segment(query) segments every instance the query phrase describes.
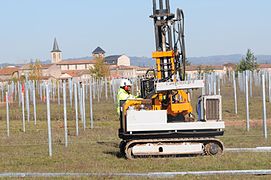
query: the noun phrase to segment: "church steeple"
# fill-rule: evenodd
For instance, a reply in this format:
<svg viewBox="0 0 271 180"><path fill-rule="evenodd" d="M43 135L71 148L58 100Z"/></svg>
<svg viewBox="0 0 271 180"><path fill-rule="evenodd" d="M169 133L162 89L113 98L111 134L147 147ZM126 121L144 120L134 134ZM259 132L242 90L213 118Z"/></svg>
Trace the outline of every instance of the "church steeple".
<svg viewBox="0 0 271 180"><path fill-rule="evenodd" d="M56 38L54 40L53 46L53 50L51 51L52 63L57 63L61 61L62 59L61 55L62 56L60 49L59 51L59 49L58 44Z"/></svg>

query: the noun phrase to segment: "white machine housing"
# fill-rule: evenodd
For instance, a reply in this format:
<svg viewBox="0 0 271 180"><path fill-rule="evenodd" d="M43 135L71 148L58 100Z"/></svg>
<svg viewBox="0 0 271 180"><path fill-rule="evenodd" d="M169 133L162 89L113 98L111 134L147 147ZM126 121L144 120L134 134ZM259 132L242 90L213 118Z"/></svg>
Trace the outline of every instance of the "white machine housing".
<svg viewBox="0 0 271 180"><path fill-rule="evenodd" d="M128 120L126 126L128 132L133 133L131 132L146 131L170 131L189 130L193 129L194 130L215 129L224 129L225 125L223 121L215 121L199 122L201 121L193 122L188 122L168 123L167 120L167 111L165 110L158 110L142 111L128 110L127 113L127 118Z"/></svg>

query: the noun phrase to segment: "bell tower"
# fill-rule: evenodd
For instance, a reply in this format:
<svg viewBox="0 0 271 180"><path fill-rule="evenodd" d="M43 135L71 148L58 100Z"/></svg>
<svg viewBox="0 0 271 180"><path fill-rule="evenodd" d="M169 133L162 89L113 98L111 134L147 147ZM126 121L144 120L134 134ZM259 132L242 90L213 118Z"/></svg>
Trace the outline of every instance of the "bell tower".
<svg viewBox="0 0 271 180"><path fill-rule="evenodd" d="M53 50L51 51L51 55L52 63L55 64L61 61L62 61L62 53L59 49L58 44L56 38L54 39Z"/></svg>

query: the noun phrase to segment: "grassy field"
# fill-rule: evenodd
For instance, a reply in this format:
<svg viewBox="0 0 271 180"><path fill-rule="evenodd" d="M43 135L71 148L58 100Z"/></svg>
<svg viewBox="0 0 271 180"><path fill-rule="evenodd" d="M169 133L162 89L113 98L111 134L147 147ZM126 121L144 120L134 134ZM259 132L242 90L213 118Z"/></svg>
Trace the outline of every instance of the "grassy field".
<svg viewBox="0 0 271 180"><path fill-rule="evenodd" d="M53 135L53 156L49 158L48 154L46 112L46 108L45 104L39 104L38 109L38 121L35 127L32 116L30 123L26 123L26 133L22 132L21 112L17 105L13 104L11 107L10 137L6 137L5 106L2 106L0 112L2 118L0 122L0 172L93 172L97 173L138 172L152 172L167 171L171 172L184 171L233 170L266 169L271 169L271 153L225 153L224 155L215 157L167 158L153 159L149 158L130 161L120 157L118 146L120 140L118 138L118 130L119 124L115 106L111 99L107 101L103 99L100 103L94 100L94 129L90 129L88 103L86 107L87 122L88 128L83 132L81 120L79 137L75 137L75 124L74 111L70 107L68 113L69 143L67 149L64 145L63 107L56 104L52 103L51 107ZM225 86L222 92L223 96L223 117L227 125L224 136L220 138L224 143L226 148L235 147L246 147L271 146L270 133L267 141L263 137L261 121L253 121L250 132L246 131L245 124L244 95L239 93L238 97L239 107L239 115L234 115L233 110L233 95L231 95L232 88L229 86ZM253 96L250 102L251 112L251 119L257 120L261 119L261 103L260 94ZM254 176L236 176L240 178L254 178ZM212 178L222 178L233 177L228 176L220 176ZM269 109L267 117L271 117L271 112ZM194 92L194 97L196 97L198 92ZM271 108L269 102L267 109ZM189 176L185 178L193 178ZM196 179L200 177L192 177ZM271 128L269 122L269 129Z"/></svg>

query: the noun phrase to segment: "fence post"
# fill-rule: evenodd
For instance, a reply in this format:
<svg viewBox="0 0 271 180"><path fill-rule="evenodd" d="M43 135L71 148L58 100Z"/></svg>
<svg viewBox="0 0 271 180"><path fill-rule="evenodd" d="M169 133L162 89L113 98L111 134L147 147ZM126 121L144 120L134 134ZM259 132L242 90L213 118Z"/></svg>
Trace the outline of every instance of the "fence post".
<svg viewBox="0 0 271 180"><path fill-rule="evenodd" d="M63 85L63 97L64 111L64 129L65 133L64 131L65 135L65 147L69 146L68 145L68 139L67 124L67 119L66 104L66 82L64 82Z"/></svg>
<svg viewBox="0 0 271 180"><path fill-rule="evenodd" d="M218 82L218 95L221 95L221 84L220 80L221 82L220 75L218 75L218 80L217 78Z"/></svg>
<svg viewBox="0 0 271 180"><path fill-rule="evenodd" d="M72 79L69 79L69 89L70 101L70 105L72 108L72 93L73 95L72 88Z"/></svg>
<svg viewBox="0 0 271 180"><path fill-rule="evenodd" d="M23 132L26 132L25 123L25 114L24 101L24 94L22 91L22 110L23 120L22 118L23 124Z"/></svg>
<svg viewBox="0 0 271 180"><path fill-rule="evenodd" d="M37 118L36 113L36 97L35 88L35 84L33 81L33 104L34 108L33 106L34 110L33 108L34 112L34 124L36 125Z"/></svg>
<svg viewBox="0 0 271 180"><path fill-rule="evenodd" d="M58 81L57 85L59 86L57 87L58 89L57 88L58 94L58 105L60 105L60 82Z"/></svg>
<svg viewBox="0 0 271 180"><path fill-rule="evenodd" d="M79 97L80 108L80 112L81 122L84 123L83 120L84 120L83 117L83 102L82 97L83 99L82 92L82 88L80 84L79 87L80 91L79 89L80 92Z"/></svg>
<svg viewBox="0 0 271 180"><path fill-rule="evenodd" d="M116 102L116 97L115 84L114 85L115 81L113 81L112 86L113 96L113 100L115 104Z"/></svg>
<svg viewBox="0 0 271 180"><path fill-rule="evenodd" d="M269 71L269 77L268 84L268 88L269 92L268 90L269 94L268 92L269 96L269 101L271 104L271 75Z"/></svg>
<svg viewBox="0 0 271 180"><path fill-rule="evenodd" d="M233 80L234 94L234 104L235 114L238 114L238 110L237 99L237 94L236 90L237 92L236 83L235 72L233 72Z"/></svg>
<svg viewBox="0 0 271 180"><path fill-rule="evenodd" d="M8 92L6 92L6 112L7 110L6 119L7 117L6 121L7 125L6 123L7 129L7 134L8 138L10 134L9 121L9 105Z"/></svg>
<svg viewBox="0 0 271 180"><path fill-rule="evenodd" d="M248 71L245 71L245 88L246 102L246 127L248 132L250 129L250 124L249 120L250 122L249 111L249 99L248 95L249 97L248 92Z"/></svg>
<svg viewBox="0 0 271 180"><path fill-rule="evenodd" d="M4 102L4 86L2 82L1 90L2 94L1 92L2 102Z"/></svg>
<svg viewBox="0 0 271 180"><path fill-rule="evenodd" d="M254 96L253 95L252 88L253 79L252 72L251 70L249 73L249 78L250 82L249 80L250 84L250 97Z"/></svg>
<svg viewBox="0 0 271 180"><path fill-rule="evenodd" d="M217 95L217 85L216 80L217 82L217 77L215 73L214 72L212 80L213 82L213 94L216 95Z"/></svg>
<svg viewBox="0 0 271 180"><path fill-rule="evenodd" d="M96 85L97 89L97 98L99 104L100 101L100 93L101 89L99 80L97 78L97 87Z"/></svg>
<svg viewBox="0 0 271 180"><path fill-rule="evenodd" d="M48 134L48 142L49 156L52 157L52 140L51 135L52 137L51 132L51 125L50 110L50 97L48 85L46 85L46 93L47 99L46 97L47 103L47 118Z"/></svg>
<svg viewBox="0 0 271 180"><path fill-rule="evenodd" d="M107 78L105 78L105 96L107 101L108 99L108 91L107 88L108 90Z"/></svg>
<svg viewBox="0 0 271 180"><path fill-rule="evenodd" d="M83 124L84 132L86 128L86 124L85 109L85 86L86 85L82 84L82 100L83 114Z"/></svg>
<svg viewBox="0 0 271 180"><path fill-rule="evenodd" d="M266 101L265 86L265 77L263 73L262 75L262 96L263 100L262 98L263 104L263 131L265 139L267 139L268 135L267 137L267 127L266 112Z"/></svg>
<svg viewBox="0 0 271 180"><path fill-rule="evenodd" d="M77 91L77 85L78 84L74 83L74 98L75 108L76 122L76 136L80 135L79 134L79 129L78 114L78 106Z"/></svg>
<svg viewBox="0 0 271 180"><path fill-rule="evenodd" d="M93 102L92 96L93 94L92 88L92 84L90 81L89 87L90 101L90 121L91 129L93 129L93 106L92 108Z"/></svg>
<svg viewBox="0 0 271 180"><path fill-rule="evenodd" d="M19 102L18 103L19 107L21 107L21 98L22 100L21 95L21 86L19 82L18 83L18 98Z"/></svg>
<svg viewBox="0 0 271 180"><path fill-rule="evenodd" d="M26 104L27 114L27 118L28 124L30 121L30 107L29 103L30 105L29 100L29 94L28 83L27 81L25 86L26 98Z"/></svg>

